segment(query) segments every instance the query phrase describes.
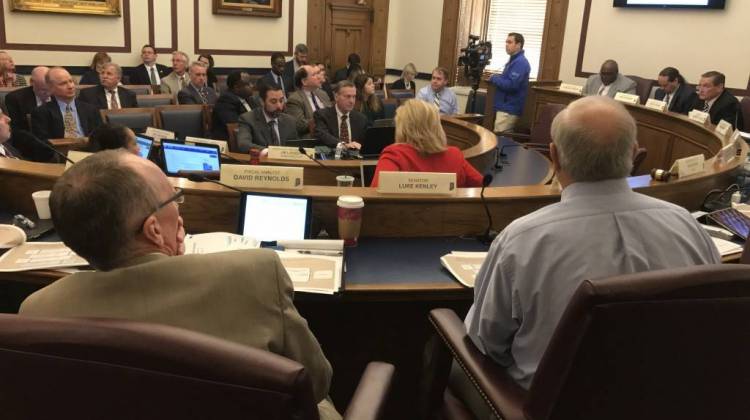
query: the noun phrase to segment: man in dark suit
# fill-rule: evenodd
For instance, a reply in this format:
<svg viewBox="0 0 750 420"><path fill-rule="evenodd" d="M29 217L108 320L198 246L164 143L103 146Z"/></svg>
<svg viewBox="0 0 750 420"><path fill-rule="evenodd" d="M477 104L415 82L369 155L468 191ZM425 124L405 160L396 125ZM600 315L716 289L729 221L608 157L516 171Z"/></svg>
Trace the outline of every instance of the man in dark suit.
<svg viewBox="0 0 750 420"><path fill-rule="evenodd" d="M356 89L353 83L345 80L338 83L334 88L335 100L335 106L318 110L314 113L315 127L315 137L326 145L335 148L339 142L343 142L349 149L360 149L368 123L367 117L360 112L353 110L356 99Z"/></svg>
<svg viewBox="0 0 750 420"><path fill-rule="evenodd" d="M251 147L255 147L264 149L261 153L267 153L267 147L273 145L284 146L287 140L299 138L297 132L295 118L282 112L285 106L285 99L282 91L278 85L262 83L259 91L263 106L241 115L238 122L239 127L238 144L241 152L248 152Z"/></svg>
<svg viewBox="0 0 750 420"><path fill-rule="evenodd" d="M59 138L78 138L87 136L97 127L101 124L101 118L97 109L93 106L76 98L75 82L67 70L61 67L53 67L48 72L46 78L48 89L52 97L50 101L32 111L32 131L38 138L45 140Z"/></svg>
<svg viewBox="0 0 750 420"><path fill-rule="evenodd" d="M137 107L137 101L135 93L119 85L121 79L122 73L120 66L114 63L107 63L102 66L102 71L99 76L102 84L81 90L78 98L82 101L94 106L98 109L110 109L133 108Z"/></svg>
<svg viewBox="0 0 750 420"><path fill-rule="evenodd" d="M190 65L188 73L190 80L189 84L179 92L177 97L179 104L197 104L214 105L217 100L217 95L214 89L207 85L207 66L203 63L199 61L195 61Z"/></svg>
<svg viewBox="0 0 750 420"><path fill-rule="evenodd" d="M655 92L654 98L667 103L667 108L669 111L686 115L690 111L696 96L695 91L688 86L684 78L676 68L672 67L666 67L659 73L658 82L659 87Z"/></svg>
<svg viewBox="0 0 750 420"><path fill-rule="evenodd" d="M21 153L12 146L8 142L11 136L10 118L4 114L0 113L0 158L22 159Z"/></svg>
<svg viewBox="0 0 750 420"><path fill-rule="evenodd" d="M240 115L262 106L257 97L253 96L251 87L250 76L247 72L236 71L228 75L227 82L228 91L220 95L214 107L212 122L212 138L226 140L229 136L227 129L227 123L237 123Z"/></svg>
<svg viewBox="0 0 750 420"><path fill-rule="evenodd" d="M739 101L725 89L725 75L717 71L710 71L702 74L698 88L698 93L691 108L709 113L712 124L716 125L722 120L729 122L733 128L743 128L743 117L740 108Z"/></svg>
<svg viewBox="0 0 750 420"><path fill-rule="evenodd" d="M337 83L343 80L347 80L350 72L353 66L359 66L361 61L360 56L355 53L350 53L347 59L347 66L343 68L337 70L334 75L333 83Z"/></svg>
<svg viewBox="0 0 750 420"><path fill-rule="evenodd" d="M153 45L147 44L142 47L141 54L141 58L143 63L135 67L130 74L130 84L137 85L160 85L161 79L169 74L172 70L167 66L156 63L157 58L158 56Z"/></svg>
<svg viewBox="0 0 750 420"><path fill-rule="evenodd" d="M281 87L286 98L294 89L293 82L293 78L289 78L285 73L285 59L282 53L277 52L272 54L271 59L271 70L260 79L259 83L271 84L272 83Z"/></svg>
<svg viewBox="0 0 750 420"><path fill-rule="evenodd" d="M304 65L308 65L308 47L304 44L297 44L295 47L293 59L286 63L284 69L283 75L289 80L294 80L294 76L299 68ZM292 85L292 90L296 89L296 85Z"/></svg>
<svg viewBox="0 0 750 420"><path fill-rule="evenodd" d="M29 130L27 115L30 115L35 108L49 101L50 97L45 80L46 75L49 70L48 67L41 66L33 69L31 75L31 85L26 87L15 90L6 95L5 102L8 111L8 115L11 119L11 127L14 129Z"/></svg>

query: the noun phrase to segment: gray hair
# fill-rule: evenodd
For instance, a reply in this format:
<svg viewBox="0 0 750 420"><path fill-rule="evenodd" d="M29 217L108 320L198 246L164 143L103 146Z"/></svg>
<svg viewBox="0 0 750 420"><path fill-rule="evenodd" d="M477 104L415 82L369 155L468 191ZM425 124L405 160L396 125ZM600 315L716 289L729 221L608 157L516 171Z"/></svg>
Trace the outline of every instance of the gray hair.
<svg viewBox="0 0 750 420"><path fill-rule="evenodd" d="M189 67L189 71L191 71L193 67L195 67L208 68L208 65L200 61L194 61L190 63Z"/></svg>
<svg viewBox="0 0 750 420"><path fill-rule="evenodd" d="M300 43L295 46L294 53L308 54L308 47L304 44L302 43Z"/></svg>
<svg viewBox="0 0 750 420"><path fill-rule="evenodd" d="M102 69L106 69L106 68L110 67L114 68L116 73L121 77L122 75L122 70L120 66L118 64L110 62L103 65L102 64Z"/></svg>
<svg viewBox="0 0 750 420"><path fill-rule="evenodd" d="M633 149L637 143L637 129L635 121L623 105L607 97L597 96L590 96L574 102L556 116L552 123L551 134L558 153L559 166L576 182L590 182L628 177L632 169Z"/></svg>
<svg viewBox="0 0 750 420"><path fill-rule="evenodd" d="M179 55L183 56L185 61L188 62L189 62L189 57L186 53L182 51L177 50L172 52L172 55Z"/></svg>

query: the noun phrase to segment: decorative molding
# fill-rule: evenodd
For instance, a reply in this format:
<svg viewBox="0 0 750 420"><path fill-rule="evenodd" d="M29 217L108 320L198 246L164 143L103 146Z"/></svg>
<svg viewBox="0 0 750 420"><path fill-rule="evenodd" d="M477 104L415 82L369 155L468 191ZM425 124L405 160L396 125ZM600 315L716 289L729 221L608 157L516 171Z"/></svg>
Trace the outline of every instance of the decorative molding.
<svg viewBox="0 0 750 420"><path fill-rule="evenodd" d="M451 72L456 72L457 54L457 39L458 23L460 8L460 0L443 0L442 26L440 40L440 50L438 60L438 66L446 68ZM450 85L453 85L452 81L456 80L456 74L449 75Z"/></svg>
<svg viewBox="0 0 750 420"><path fill-rule="evenodd" d="M124 46L86 45L46 44L18 43L11 43L7 42L5 17L4 10L4 1L0 1L0 48L7 50L27 50L50 51L85 52L91 52L106 51L112 53L132 53L131 44L130 2L130 0L122 0L122 17L124 36ZM63 19L62 15L59 19Z"/></svg>
<svg viewBox="0 0 750 420"><path fill-rule="evenodd" d="M541 52L539 72L537 76L537 80L555 80L559 79L566 23L567 19L569 0L548 0L545 19L541 48Z"/></svg>
<svg viewBox="0 0 750 420"><path fill-rule="evenodd" d="M177 7L177 0L171 0L171 43L170 47L164 48L160 48L155 45L155 37L154 0L148 0L148 36L149 44L154 46L156 53L169 53L178 50L178 30Z"/></svg>
<svg viewBox="0 0 750 420"><path fill-rule="evenodd" d="M295 0L288 0L288 12L289 16L288 21L288 42L286 51L266 50L241 50L219 49L210 49L200 48L200 18L199 7L200 0L194 0L194 50L195 54L227 55L244 56L269 56L275 52L281 52L291 56L293 49L294 9ZM246 17L238 17L236 18L250 19ZM231 16L225 16L223 17L231 19Z"/></svg>

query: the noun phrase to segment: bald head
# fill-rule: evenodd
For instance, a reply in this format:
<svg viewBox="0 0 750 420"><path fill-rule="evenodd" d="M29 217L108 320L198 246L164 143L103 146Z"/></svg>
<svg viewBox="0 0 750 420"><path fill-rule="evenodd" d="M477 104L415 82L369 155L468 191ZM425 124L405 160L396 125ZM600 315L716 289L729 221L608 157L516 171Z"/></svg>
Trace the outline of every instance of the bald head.
<svg viewBox="0 0 750 420"><path fill-rule="evenodd" d="M45 101L49 96L49 91L47 88L46 78L49 68L44 66L38 66L33 69L31 73L31 84L36 96Z"/></svg>
<svg viewBox="0 0 750 420"><path fill-rule="evenodd" d="M46 80L47 87L51 95L64 102L72 102L75 98L75 83L67 70L61 67L54 67L48 70L45 80Z"/></svg>
<svg viewBox="0 0 750 420"><path fill-rule="evenodd" d="M615 81L619 72L619 67L616 61L610 59L605 61L602 65L600 69L600 75L603 85L609 85Z"/></svg>
<svg viewBox="0 0 750 420"><path fill-rule="evenodd" d="M300 69L306 73L306 77L302 78L301 82L302 86L305 90L313 90L317 89L321 87L321 81L319 77L320 70L319 67L311 65L303 65Z"/></svg>
<svg viewBox="0 0 750 420"><path fill-rule="evenodd" d="M555 152L553 158L559 172L564 173L564 177L569 177L571 182L590 182L627 177L632 169L632 160L637 147L635 122L623 105L608 97L590 96L578 100L572 103L554 119L551 129Z"/></svg>

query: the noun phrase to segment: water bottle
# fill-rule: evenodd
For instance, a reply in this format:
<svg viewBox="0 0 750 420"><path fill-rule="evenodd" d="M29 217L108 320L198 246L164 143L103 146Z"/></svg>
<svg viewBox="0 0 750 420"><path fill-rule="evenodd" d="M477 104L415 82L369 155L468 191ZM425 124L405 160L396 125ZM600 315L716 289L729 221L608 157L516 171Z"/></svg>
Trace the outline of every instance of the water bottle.
<svg viewBox="0 0 750 420"><path fill-rule="evenodd" d="M343 142L339 142L336 147L335 152L335 158L336 160L340 160L342 156L345 146Z"/></svg>

